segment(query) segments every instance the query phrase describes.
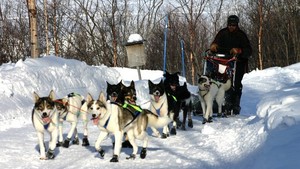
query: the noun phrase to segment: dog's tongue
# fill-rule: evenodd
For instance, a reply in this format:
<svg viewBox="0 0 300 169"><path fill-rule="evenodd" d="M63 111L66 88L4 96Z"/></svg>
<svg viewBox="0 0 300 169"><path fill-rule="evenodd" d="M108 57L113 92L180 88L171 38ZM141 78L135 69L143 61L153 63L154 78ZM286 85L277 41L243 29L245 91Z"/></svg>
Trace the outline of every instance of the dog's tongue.
<svg viewBox="0 0 300 169"><path fill-rule="evenodd" d="M48 117L44 117L46 118L42 118L42 121L45 123L50 123L51 119Z"/></svg>
<svg viewBox="0 0 300 169"><path fill-rule="evenodd" d="M93 124L96 125L98 125L99 119L100 118L93 118L92 121L93 119Z"/></svg>
<svg viewBox="0 0 300 169"><path fill-rule="evenodd" d="M161 96L156 95L154 96L155 102L158 102L160 97Z"/></svg>

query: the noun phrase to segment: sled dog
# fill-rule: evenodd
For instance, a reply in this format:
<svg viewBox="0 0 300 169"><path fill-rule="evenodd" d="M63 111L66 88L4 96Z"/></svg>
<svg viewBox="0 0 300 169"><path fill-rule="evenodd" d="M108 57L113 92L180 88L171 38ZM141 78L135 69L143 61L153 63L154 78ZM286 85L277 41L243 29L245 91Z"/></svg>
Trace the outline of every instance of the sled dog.
<svg viewBox="0 0 300 169"><path fill-rule="evenodd" d="M113 134L115 138L115 143L113 157L109 162L118 162L119 159L124 132L126 132L128 137L129 141L133 147L133 151L131 155L126 159L135 159L138 149L135 139L143 140L143 148L141 149L140 156L143 160L146 157L148 141L148 135L146 130L148 125L154 127L163 127L171 121L171 117L165 118L160 118L148 110L142 109L139 106L131 104L126 101L123 105L113 102L107 101L102 91L99 96L98 100L93 100L92 96L89 93L86 98L86 102L84 106L88 113L92 115L93 124L98 126L100 133L97 140L95 144L95 148L103 159L105 152L100 146L102 142L109 134Z"/></svg>
<svg viewBox="0 0 300 169"><path fill-rule="evenodd" d="M181 127L182 130L186 130L186 118L188 118L188 127L193 128L193 123L191 114L192 110L192 101L191 94L188 89L187 87L187 83L185 81L183 85L178 87L180 100L181 102L181 109L183 112L183 117Z"/></svg>
<svg viewBox="0 0 300 169"><path fill-rule="evenodd" d="M167 117L168 115L168 103L166 93L164 87L163 81L161 80L158 84L154 84L151 80L148 80L149 91L150 97L150 108L151 112L161 117ZM162 136L160 133L156 128L152 127L151 128L153 132L152 135L156 137L166 138L168 137L170 133L168 125L164 126L163 129Z"/></svg>
<svg viewBox="0 0 300 169"><path fill-rule="evenodd" d="M180 86L179 81L179 72L174 73L172 74L166 71L164 75L163 76L165 77L164 82L165 91L167 96L168 104L168 111L171 112L171 111L174 112L174 117L172 125L173 125L170 132L171 135L176 135L177 133L176 128L180 127L181 123L179 119L180 106L181 104L179 93L178 86Z"/></svg>
<svg viewBox="0 0 300 169"><path fill-rule="evenodd" d="M54 153L56 146L57 139L58 133L57 127L58 121L58 115L55 104L54 100L55 98L53 90L52 89L48 97L40 97L35 91L34 94L34 106L32 112L32 122L35 129L37 133L39 145L40 153L40 159L43 160L48 159L52 159L55 157ZM47 153L45 153L44 135L46 131L50 133L50 138L49 145Z"/></svg>
<svg viewBox="0 0 300 169"><path fill-rule="evenodd" d="M198 78L199 97L203 113L203 122L201 123L205 124L207 122L212 122L213 107L213 103L215 99L218 105L218 116L221 116L222 112L222 104L224 103L225 99L225 91L229 90L231 86L231 80L230 78L224 83L210 79L208 76L204 75L199 75L198 73L199 79Z"/></svg>
<svg viewBox="0 0 300 169"><path fill-rule="evenodd" d="M120 83L115 84L111 84L107 82L107 90L106 88L107 100L109 100L115 102L121 102L120 97L121 89L122 85L122 81L118 82Z"/></svg>
<svg viewBox="0 0 300 169"><path fill-rule="evenodd" d="M134 93L134 97L136 92L134 85L134 83L132 80L131 83L128 87L124 85L123 84L121 80L119 83L115 84L111 84L107 82L107 90L106 88L107 100L111 101L109 102L114 102L123 105L124 103L125 98L124 97L124 93L131 90L132 93ZM132 148L132 146L128 140L127 134L125 133L124 132L125 139L123 143L122 144L122 148ZM114 146L114 141L113 144Z"/></svg>
<svg viewBox="0 0 300 169"><path fill-rule="evenodd" d="M59 127L58 125L59 132L59 136L57 146L62 146L66 148L68 148L70 144L70 142L74 134L74 137L72 143L78 145L79 143L78 133L77 126L79 118L80 117L81 118L83 122L84 134L82 142L82 146L89 146L87 125L88 121L87 117L87 113L83 111L81 111L81 107L85 101L83 96L79 94L74 93L70 93L65 97L61 99L56 100L55 103L56 103L59 114ZM63 122L66 121L70 123L71 127L67 135L67 139L63 140Z"/></svg>

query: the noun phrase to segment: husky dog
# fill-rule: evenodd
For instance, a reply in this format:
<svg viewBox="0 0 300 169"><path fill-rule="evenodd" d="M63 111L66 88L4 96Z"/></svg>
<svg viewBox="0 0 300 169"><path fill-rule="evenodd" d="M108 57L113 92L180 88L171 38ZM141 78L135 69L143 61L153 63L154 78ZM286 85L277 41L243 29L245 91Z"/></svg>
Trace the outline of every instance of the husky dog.
<svg viewBox="0 0 300 169"><path fill-rule="evenodd" d="M78 145L79 143L77 127L78 121L79 116L80 116L83 122L84 130L84 134L82 142L82 146L89 146L87 125L88 121L87 117L87 113L83 111L81 111L81 107L85 101L83 96L80 95L75 93L71 93L65 97L61 99L55 101L59 110L59 137L57 145L58 147L61 146L68 148L72 137L74 136L72 143ZM63 142L63 121L66 121L71 123L71 128L68 133L67 137Z"/></svg>
<svg viewBox="0 0 300 169"><path fill-rule="evenodd" d="M95 144L95 148L102 158L104 157L105 151L101 148L100 144L110 133L114 135L115 139L114 153L113 157L109 162L118 162L121 149L122 139L125 131L133 148L133 153L126 159L135 159L138 149L138 148L135 142L135 139L143 140L143 147L141 151L140 156L143 160L146 157L148 141L148 135L146 130L148 125L152 127L162 127L171 122L171 117L165 118L159 117L154 114L149 110L141 109L139 106L126 103L122 105L115 103L110 103L110 101L106 101L104 94L101 92L99 96L98 100L94 100L90 94L86 97L87 102L84 104L86 109L88 113L92 115L93 124L98 126L100 133L97 140Z"/></svg>
<svg viewBox="0 0 300 169"><path fill-rule="evenodd" d="M203 113L203 122L201 123L205 124L207 122L212 122L213 107L213 103L215 99L218 105L218 116L221 116L222 112L222 106L225 100L225 91L229 90L231 86L231 80L230 78L224 83L210 79L208 76L204 75L199 75L198 73L199 78L198 80L199 94L199 98L200 100Z"/></svg>
<svg viewBox="0 0 300 169"><path fill-rule="evenodd" d="M58 115L55 104L54 100L55 98L53 90L52 89L48 97L39 97L39 96L35 91L34 94L34 105L32 113L32 119L33 125L35 129L37 132L39 144L40 154L40 159L43 160L48 159L52 159L55 157L54 152L56 145L58 133L57 127L58 121ZM50 133L50 138L49 147L46 155L46 152L45 154L44 134L46 131Z"/></svg>
<svg viewBox="0 0 300 169"><path fill-rule="evenodd" d="M166 94L164 87L163 81L161 79L160 83L156 84L155 85L152 81L148 80L149 91L150 97L150 108L151 112L152 112L159 116L164 117L168 116L168 102ZM153 132L153 134L152 135L156 137L167 138L169 135L169 129L168 125L167 125L163 127L163 132L161 136L159 132L156 128L152 127L151 128Z"/></svg>
<svg viewBox="0 0 300 169"><path fill-rule="evenodd" d="M119 96L121 92L122 82L121 80L119 83L115 84L111 84L107 82L107 88L106 92L107 96L107 100L109 100L113 102L121 102L119 103L123 102L120 100L120 96Z"/></svg>
<svg viewBox="0 0 300 169"><path fill-rule="evenodd" d="M182 122L181 127L182 130L186 130L185 125L186 127L186 119L188 115L188 127L193 128L193 123L191 114L192 110L192 101L191 94L188 89L187 86L186 82L185 81L183 85L178 87L180 100L181 102L181 108L183 111L183 118Z"/></svg>
<svg viewBox="0 0 300 169"><path fill-rule="evenodd" d="M107 82L107 90L106 88L107 100L111 101L109 102L114 102L123 105L125 99L123 95L125 95L122 93L126 93L127 90L131 90L129 89L132 88L134 93L134 96L136 92L134 86L134 82L132 81L130 85L131 86L126 87L125 84L124 86L121 80L119 83L115 84L111 84ZM125 132L125 140L122 144L122 148L132 148L132 146L128 140L128 138ZM114 143L113 144L114 146Z"/></svg>
<svg viewBox="0 0 300 169"><path fill-rule="evenodd" d="M166 71L164 75L165 79L164 81L164 85L167 97L168 103L168 109L169 113L170 111L174 112L173 126L171 129L170 134L175 135L176 135L176 128L180 126L181 124L181 122L179 120L179 116L181 101L179 100L180 96L180 94L178 90L179 82L179 72L178 72L171 74L170 73Z"/></svg>

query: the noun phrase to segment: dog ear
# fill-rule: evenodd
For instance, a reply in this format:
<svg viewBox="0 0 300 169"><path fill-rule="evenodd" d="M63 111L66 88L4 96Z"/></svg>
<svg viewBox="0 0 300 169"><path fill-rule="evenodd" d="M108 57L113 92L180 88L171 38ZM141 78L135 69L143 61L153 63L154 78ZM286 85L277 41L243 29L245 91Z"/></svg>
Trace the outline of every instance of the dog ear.
<svg viewBox="0 0 300 169"><path fill-rule="evenodd" d="M122 84L122 79L117 85L117 86L121 86Z"/></svg>
<svg viewBox="0 0 300 169"><path fill-rule="evenodd" d="M170 75L170 74L167 70L163 75L165 77L171 76Z"/></svg>
<svg viewBox="0 0 300 169"><path fill-rule="evenodd" d="M64 97L66 98L62 98L62 102L64 106L66 106L68 102L68 98Z"/></svg>
<svg viewBox="0 0 300 169"><path fill-rule="evenodd" d="M55 95L53 90L51 90L49 94L49 98L54 101L55 99Z"/></svg>
<svg viewBox="0 0 300 169"><path fill-rule="evenodd" d="M198 72L197 74L199 79L201 76Z"/></svg>
<svg viewBox="0 0 300 169"><path fill-rule="evenodd" d="M151 86L153 86L153 82L150 80L148 80L148 84L149 88Z"/></svg>
<svg viewBox="0 0 300 169"><path fill-rule="evenodd" d="M40 97L39 96L36 92L33 93L34 101L35 102L37 102L38 101Z"/></svg>
<svg viewBox="0 0 300 169"><path fill-rule="evenodd" d="M87 103L91 102L93 99L93 98L89 92L86 98Z"/></svg>
<svg viewBox="0 0 300 169"><path fill-rule="evenodd" d="M133 79L130 84L130 87L133 87L134 89L135 85Z"/></svg>
<svg viewBox="0 0 300 169"><path fill-rule="evenodd" d="M106 103L106 98L103 92L101 92L98 99L100 101L103 103Z"/></svg>

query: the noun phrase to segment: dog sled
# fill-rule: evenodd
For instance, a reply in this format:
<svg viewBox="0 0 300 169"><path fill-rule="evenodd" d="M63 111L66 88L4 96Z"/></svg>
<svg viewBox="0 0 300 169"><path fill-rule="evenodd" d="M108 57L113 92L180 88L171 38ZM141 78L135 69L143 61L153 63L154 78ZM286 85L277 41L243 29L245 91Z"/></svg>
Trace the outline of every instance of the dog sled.
<svg viewBox="0 0 300 169"><path fill-rule="evenodd" d="M227 83L225 82L229 79L231 79L232 84L230 89L225 93L225 102L223 106L222 107L223 116L232 115L231 106L232 105L231 100L231 92L229 91L232 91L234 87L235 76L236 64L236 57L232 55L221 54L217 53L213 53L209 50L207 50L203 58L203 75L205 75L216 81L223 83ZM218 112L216 102L214 102L213 111L214 113Z"/></svg>

